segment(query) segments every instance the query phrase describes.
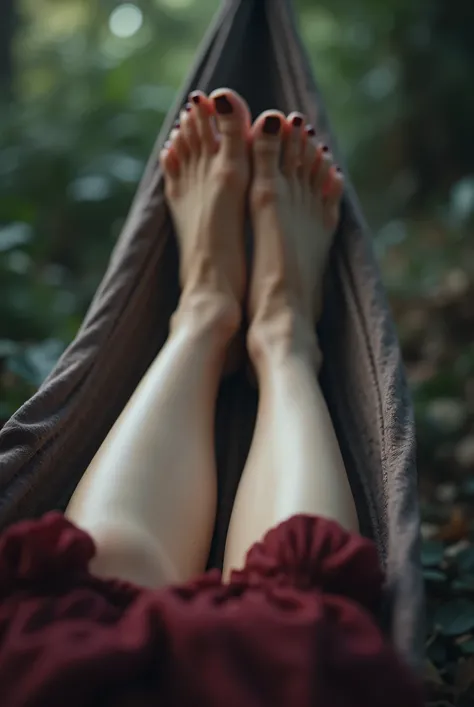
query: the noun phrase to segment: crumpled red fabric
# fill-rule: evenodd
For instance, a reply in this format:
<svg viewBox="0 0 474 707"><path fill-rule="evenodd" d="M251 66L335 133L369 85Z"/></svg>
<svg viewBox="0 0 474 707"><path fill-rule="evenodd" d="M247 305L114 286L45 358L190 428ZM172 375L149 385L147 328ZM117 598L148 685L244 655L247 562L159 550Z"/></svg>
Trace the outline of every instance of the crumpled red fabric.
<svg viewBox="0 0 474 707"><path fill-rule="evenodd" d="M302 515L293 517L272 530L249 550L245 569L234 573L228 585L222 582L220 571L210 571L186 584L150 590L118 580L106 580L93 576L87 568L96 551L92 538L56 512L39 519L14 525L0 537L0 703L6 707L93 707L166 707L422 707L423 701L418 680L402 662L381 634L373 616L380 600L383 578L374 544L327 519Z"/></svg>

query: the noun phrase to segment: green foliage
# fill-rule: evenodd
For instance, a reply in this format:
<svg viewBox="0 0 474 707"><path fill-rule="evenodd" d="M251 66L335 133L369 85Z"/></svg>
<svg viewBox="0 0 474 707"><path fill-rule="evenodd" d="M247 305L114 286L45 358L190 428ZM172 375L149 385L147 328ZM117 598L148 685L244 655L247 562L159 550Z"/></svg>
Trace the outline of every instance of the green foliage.
<svg viewBox="0 0 474 707"><path fill-rule="evenodd" d="M0 335L3 339L0 354L0 419L6 419L31 395L75 335L105 269L111 251L122 226L158 130L217 4L213 0L184 7L185 2L144 4L144 27L130 39L113 37L108 24L115 2L97 4L80 0L23 2L21 27L15 39L16 69L14 80L16 99L0 116Z"/></svg>
<svg viewBox="0 0 474 707"><path fill-rule="evenodd" d="M459 636L474 629L474 602L464 599L456 599L440 605L435 617L435 622L438 629L444 636Z"/></svg>
<svg viewBox="0 0 474 707"><path fill-rule="evenodd" d="M429 568L438 566L441 562L444 556L444 552L445 548L443 543L439 541L424 541L422 548L421 557L423 566Z"/></svg>

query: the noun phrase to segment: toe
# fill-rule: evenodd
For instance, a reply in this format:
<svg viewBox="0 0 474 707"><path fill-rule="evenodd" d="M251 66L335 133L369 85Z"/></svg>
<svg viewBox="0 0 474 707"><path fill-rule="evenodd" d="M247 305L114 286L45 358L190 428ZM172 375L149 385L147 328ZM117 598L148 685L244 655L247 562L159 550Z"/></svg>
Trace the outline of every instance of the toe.
<svg viewBox="0 0 474 707"><path fill-rule="evenodd" d="M207 96L202 92L196 91L189 95L193 106L192 111L195 117L197 129L202 148L206 151L212 153L216 151L218 147L217 136L213 125L214 113L213 105Z"/></svg>
<svg viewBox="0 0 474 707"><path fill-rule="evenodd" d="M160 154L160 161L165 177L169 180L176 179L179 175L179 161L172 142L168 141L164 146Z"/></svg>
<svg viewBox="0 0 474 707"><path fill-rule="evenodd" d="M282 113L275 111L266 111L256 120L252 128L252 138L255 174L257 177L268 178L274 177L279 168L282 142L286 121L286 117Z"/></svg>
<svg viewBox="0 0 474 707"><path fill-rule="evenodd" d="M312 171L316 161L316 157L317 147L315 139L316 131L311 125L307 125L304 130L305 136L302 164L303 172L303 178L306 180L310 180Z"/></svg>
<svg viewBox="0 0 474 707"><path fill-rule="evenodd" d="M304 147L304 116L299 113L293 113L288 116L285 134L285 142L283 148L283 153L282 168L284 173L288 176L294 175L302 164L303 151Z"/></svg>
<svg viewBox="0 0 474 707"><path fill-rule="evenodd" d="M339 220L340 216L341 201L344 188L344 181L342 173L339 167L333 165L330 169L327 181L327 191L324 199L325 225L329 230L335 229Z"/></svg>
<svg viewBox="0 0 474 707"><path fill-rule="evenodd" d="M181 129L181 123L179 119L175 124L169 139L173 146L174 151L180 163L182 163L187 159L188 155L188 151L187 144L185 138Z"/></svg>
<svg viewBox="0 0 474 707"><path fill-rule="evenodd" d="M186 144L189 153L196 154L200 154L200 141L197 124L196 116L191 103L187 103L180 116L180 120L181 126L180 130L182 137Z"/></svg>
<svg viewBox="0 0 474 707"><path fill-rule="evenodd" d="M324 144L318 146L316 152L316 163L313 175L313 187L320 197L321 196L329 174L330 169L333 163L332 156L327 146Z"/></svg>
<svg viewBox="0 0 474 707"><path fill-rule="evenodd" d="M223 152L231 158L239 157L246 148L251 122L250 111L245 101L235 92L229 89L218 89L211 94L210 99L213 104L216 117L218 131L221 137L221 143Z"/></svg>

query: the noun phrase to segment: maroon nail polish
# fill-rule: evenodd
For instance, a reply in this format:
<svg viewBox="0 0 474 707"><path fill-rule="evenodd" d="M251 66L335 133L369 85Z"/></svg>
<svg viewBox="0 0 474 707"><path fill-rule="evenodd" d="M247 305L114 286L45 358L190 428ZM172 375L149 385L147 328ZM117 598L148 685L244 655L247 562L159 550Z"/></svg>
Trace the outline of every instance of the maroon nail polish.
<svg viewBox="0 0 474 707"><path fill-rule="evenodd" d="M340 166L336 165L336 172L338 173L342 173L342 170Z"/></svg>
<svg viewBox="0 0 474 707"><path fill-rule="evenodd" d="M292 120L292 123L294 127L301 127L301 126L303 123L303 118L300 116L294 116Z"/></svg>
<svg viewBox="0 0 474 707"><path fill-rule="evenodd" d="M178 119L176 122L175 120L174 127L175 129L179 129L180 127L180 122Z"/></svg>
<svg viewBox="0 0 474 707"><path fill-rule="evenodd" d="M191 100L197 105L200 103L201 97L199 94L195 93L194 93L190 95Z"/></svg>
<svg viewBox="0 0 474 707"><path fill-rule="evenodd" d="M192 109L192 105L188 102L185 106L185 110L188 112L190 112Z"/></svg>
<svg viewBox="0 0 474 707"><path fill-rule="evenodd" d="M314 137L316 134L316 132L312 125L308 125L306 126L306 130L307 134L311 137Z"/></svg>
<svg viewBox="0 0 474 707"><path fill-rule="evenodd" d="M326 153L329 152L329 147L325 144L323 144L322 147L322 151Z"/></svg>
<svg viewBox="0 0 474 707"><path fill-rule="evenodd" d="M278 135L280 131L281 127L281 119L277 116L268 116L265 120L262 129L263 133L274 136Z"/></svg>
<svg viewBox="0 0 474 707"><path fill-rule="evenodd" d="M233 107L227 96L223 95L214 97L214 102L217 113L221 115L229 115L233 113Z"/></svg>

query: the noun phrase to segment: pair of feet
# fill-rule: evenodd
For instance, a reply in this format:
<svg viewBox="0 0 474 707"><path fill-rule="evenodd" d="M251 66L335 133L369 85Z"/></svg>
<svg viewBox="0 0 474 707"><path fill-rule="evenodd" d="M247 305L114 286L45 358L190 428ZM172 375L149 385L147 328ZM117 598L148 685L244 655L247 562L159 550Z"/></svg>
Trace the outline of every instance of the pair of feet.
<svg viewBox="0 0 474 707"><path fill-rule="evenodd" d="M244 304L248 309L249 330L247 344L252 358L256 357L272 337L293 333L295 325L312 333L321 309L322 280L329 250L339 219L343 179L326 146L316 142L314 129L306 125L303 114L293 113L287 117L276 111L265 111L252 126L248 106L239 95L229 89L219 89L209 96L194 91L174 128L161 156L166 186L166 196L173 218L180 247L182 298L186 308L197 306L213 311L231 339L240 327ZM248 198L254 237L254 254L252 271L248 280L244 246L244 226Z"/></svg>

